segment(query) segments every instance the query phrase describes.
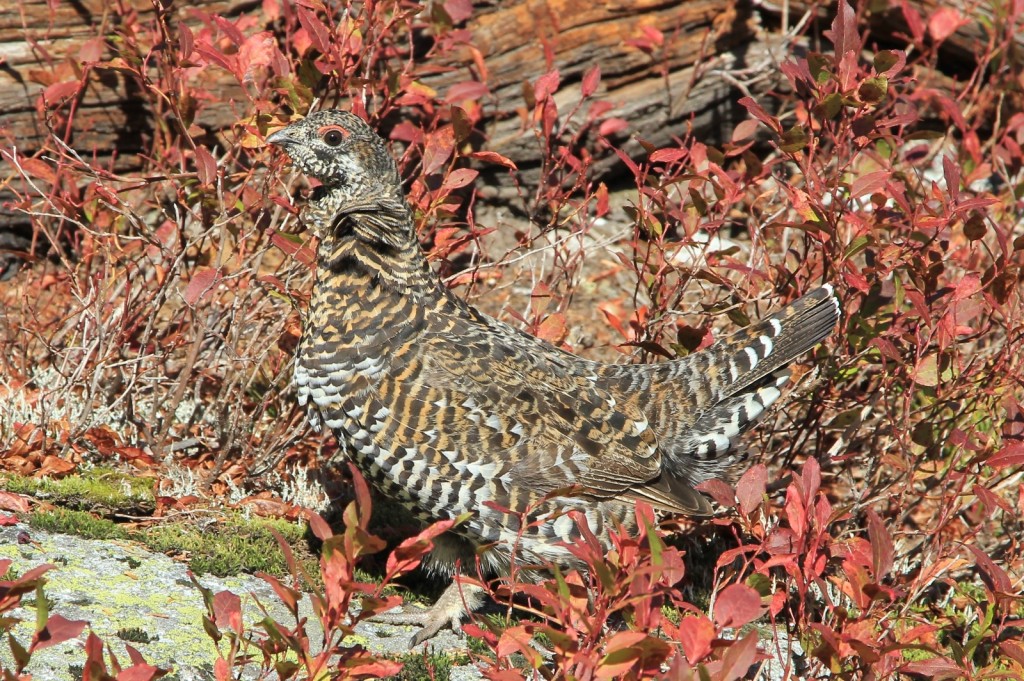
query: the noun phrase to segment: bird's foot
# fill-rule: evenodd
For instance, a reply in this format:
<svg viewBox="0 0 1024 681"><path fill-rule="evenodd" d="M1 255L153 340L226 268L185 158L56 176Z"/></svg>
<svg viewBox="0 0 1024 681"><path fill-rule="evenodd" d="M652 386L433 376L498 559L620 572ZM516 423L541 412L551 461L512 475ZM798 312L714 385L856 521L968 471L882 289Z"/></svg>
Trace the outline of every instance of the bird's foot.
<svg viewBox="0 0 1024 681"><path fill-rule="evenodd" d="M454 581L431 608L420 609L410 605L403 605L400 612L388 612L373 616L370 621L383 624L420 626L421 630L412 637L410 646L414 647L434 637L443 628L447 626L459 633L463 617L477 609L484 601L484 588L475 585L463 584Z"/></svg>

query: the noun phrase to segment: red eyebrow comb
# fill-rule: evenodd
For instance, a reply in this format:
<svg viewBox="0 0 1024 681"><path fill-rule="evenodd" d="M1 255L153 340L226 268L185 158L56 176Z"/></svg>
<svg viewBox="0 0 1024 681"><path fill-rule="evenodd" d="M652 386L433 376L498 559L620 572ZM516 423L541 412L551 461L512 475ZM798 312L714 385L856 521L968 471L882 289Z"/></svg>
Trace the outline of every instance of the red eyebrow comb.
<svg viewBox="0 0 1024 681"><path fill-rule="evenodd" d="M342 126L335 124L324 126L318 129L318 135L322 136L333 130L340 132L343 136L347 138L351 134L349 130Z"/></svg>

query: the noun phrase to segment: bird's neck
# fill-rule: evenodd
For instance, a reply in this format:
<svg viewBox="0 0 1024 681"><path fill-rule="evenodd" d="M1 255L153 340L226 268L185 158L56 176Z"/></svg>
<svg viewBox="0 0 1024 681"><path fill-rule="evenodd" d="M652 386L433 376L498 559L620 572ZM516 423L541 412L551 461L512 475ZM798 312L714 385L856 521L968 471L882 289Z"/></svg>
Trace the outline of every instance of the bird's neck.
<svg viewBox="0 0 1024 681"><path fill-rule="evenodd" d="M303 210L303 222L317 233L320 241L317 254L318 286L353 288L359 290L382 288L404 296L431 295L439 289L439 282L427 263L417 239L408 205L399 192L392 196L379 196L369 200L339 200L337 196L314 197Z"/></svg>
<svg viewBox="0 0 1024 681"><path fill-rule="evenodd" d="M329 205L312 200L303 211L303 221L318 234L320 241L317 257L317 278L310 309L319 312L308 319L307 335L337 334L334 343L359 346L376 336L384 321L403 326L417 323L410 311L419 310L421 314L444 305L447 293L427 263L417 239L408 206L401 195L371 201Z"/></svg>

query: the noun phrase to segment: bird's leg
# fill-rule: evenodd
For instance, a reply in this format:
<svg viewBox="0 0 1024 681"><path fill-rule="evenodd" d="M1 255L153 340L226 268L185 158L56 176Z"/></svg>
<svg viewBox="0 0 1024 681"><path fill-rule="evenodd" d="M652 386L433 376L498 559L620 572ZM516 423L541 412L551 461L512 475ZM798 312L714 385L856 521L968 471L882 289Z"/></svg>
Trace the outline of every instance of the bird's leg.
<svg viewBox="0 0 1024 681"><path fill-rule="evenodd" d="M411 605L403 605L401 612L388 612L372 617L370 621L393 625L409 625L423 627L411 638L411 646L415 646L432 638L445 626L450 626L452 630L458 632L463 617L479 608L485 602L485 592L483 587L470 584L461 584L456 578L431 608L421 609Z"/></svg>

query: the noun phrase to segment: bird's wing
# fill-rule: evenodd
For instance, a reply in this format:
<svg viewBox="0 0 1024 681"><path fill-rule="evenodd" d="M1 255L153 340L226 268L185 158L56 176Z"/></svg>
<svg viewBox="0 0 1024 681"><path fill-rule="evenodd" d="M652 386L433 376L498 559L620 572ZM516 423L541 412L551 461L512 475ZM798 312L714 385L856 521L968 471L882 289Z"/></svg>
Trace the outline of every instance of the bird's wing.
<svg viewBox="0 0 1024 681"><path fill-rule="evenodd" d="M663 510L682 513L706 513L709 505L701 495L680 482L663 477L657 438L640 409L625 404L597 385L596 376L581 373L572 356L503 324L452 316L442 329L424 329L406 353L393 357L389 376L383 380L379 389L390 396L391 416L400 422L396 440L416 437L416 431L433 433L433 441L426 443L428 458L457 465L486 465L492 476L508 481L506 485L529 491L535 499L552 492L600 498L642 498Z"/></svg>

